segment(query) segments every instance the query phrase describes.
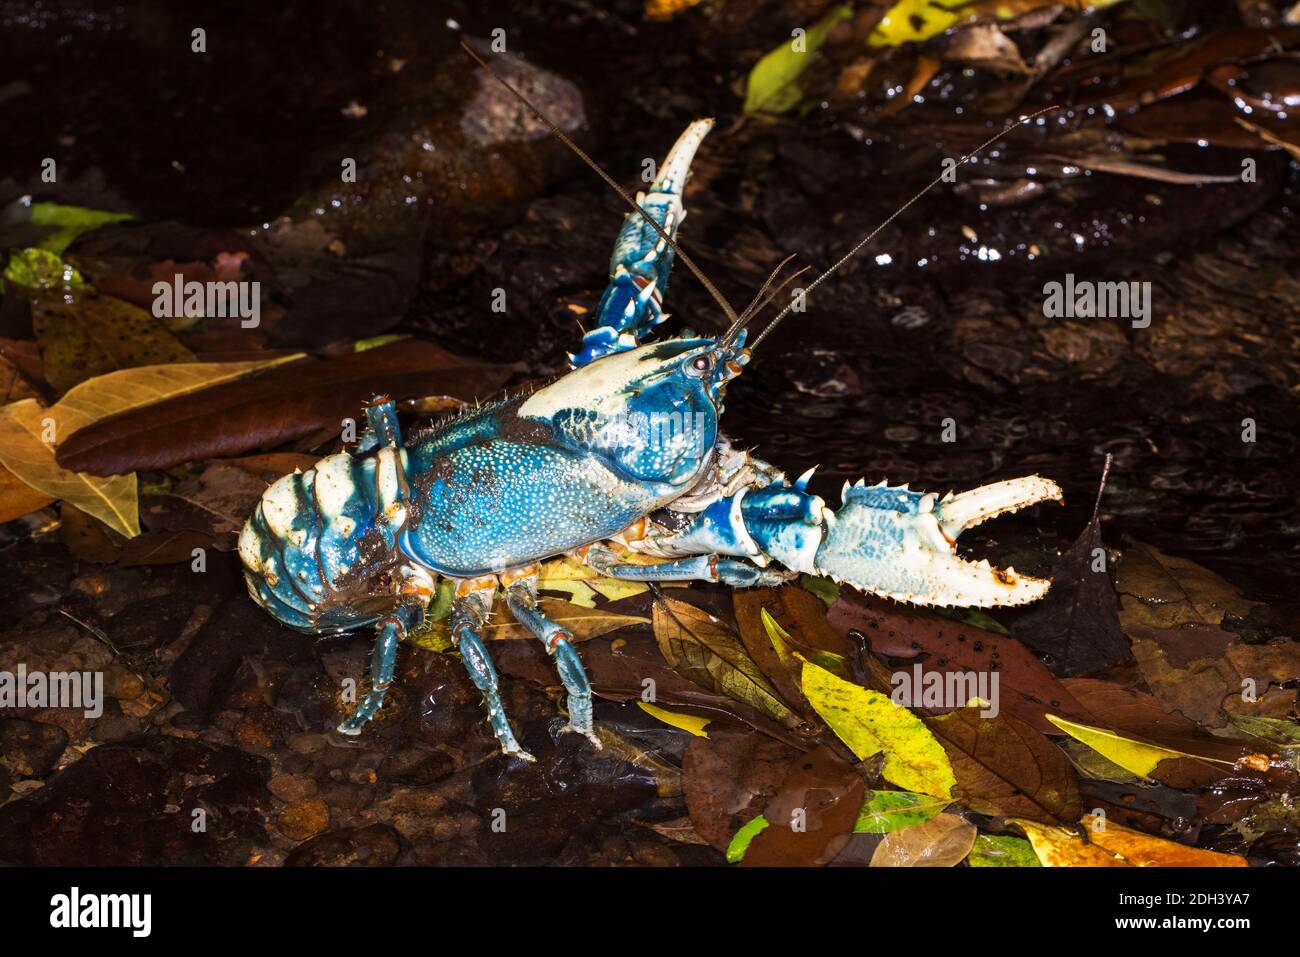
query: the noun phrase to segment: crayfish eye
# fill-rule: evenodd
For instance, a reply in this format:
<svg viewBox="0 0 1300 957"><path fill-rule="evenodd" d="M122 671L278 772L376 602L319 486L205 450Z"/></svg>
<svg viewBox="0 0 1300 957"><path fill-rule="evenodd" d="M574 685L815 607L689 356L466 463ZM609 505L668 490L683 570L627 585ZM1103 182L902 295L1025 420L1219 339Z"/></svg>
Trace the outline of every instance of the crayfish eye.
<svg viewBox="0 0 1300 957"><path fill-rule="evenodd" d="M699 356L691 362L691 369L697 372L706 372L711 368L712 362L708 356Z"/></svg>

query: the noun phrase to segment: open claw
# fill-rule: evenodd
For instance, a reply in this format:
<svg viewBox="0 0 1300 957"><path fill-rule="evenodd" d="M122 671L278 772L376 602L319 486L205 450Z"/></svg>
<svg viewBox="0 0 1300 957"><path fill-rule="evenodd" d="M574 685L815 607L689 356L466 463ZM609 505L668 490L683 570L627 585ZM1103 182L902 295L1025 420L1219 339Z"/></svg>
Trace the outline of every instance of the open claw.
<svg viewBox="0 0 1300 957"><path fill-rule="evenodd" d="M903 487L857 484L844 486L843 506L827 524L826 534L816 553L816 571L868 592L898 600L937 606L990 607L1026 604L1046 595L1051 581L1018 574L1013 568L999 569L985 560L971 562L956 556L956 538L964 531L992 517L1047 500L1062 501L1061 489L1053 482L1037 475L995 483L941 500L936 494L915 492Z"/></svg>

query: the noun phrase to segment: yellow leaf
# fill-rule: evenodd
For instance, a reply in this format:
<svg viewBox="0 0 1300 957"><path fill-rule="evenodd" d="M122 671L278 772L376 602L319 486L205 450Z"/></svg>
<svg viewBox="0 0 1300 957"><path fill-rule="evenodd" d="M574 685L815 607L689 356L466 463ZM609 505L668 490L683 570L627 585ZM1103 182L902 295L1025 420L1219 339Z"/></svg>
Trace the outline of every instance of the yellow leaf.
<svg viewBox="0 0 1300 957"><path fill-rule="evenodd" d="M103 522L126 537L139 535L137 484L134 473L120 476L98 477L62 469L56 464L52 445L45 442L44 437L57 433L49 410L44 408L34 399L26 399L0 408L0 463L29 486L52 497L69 502Z"/></svg>
<svg viewBox="0 0 1300 957"><path fill-rule="evenodd" d="M1247 861L1240 856L1192 847L1152 835L1098 818L1090 813L1080 820L1087 829L1090 841L1106 850L1121 856L1133 866L1208 867L1248 867Z"/></svg>
<svg viewBox="0 0 1300 957"><path fill-rule="evenodd" d="M86 425L107 417L247 376L259 371L305 357L302 352L271 359L230 362L190 363L151 365L119 370L82 382L71 389L48 410L55 421L59 441Z"/></svg>
<svg viewBox="0 0 1300 957"><path fill-rule="evenodd" d="M842 679L806 659L802 671L802 690L817 712L860 760L883 751L886 756L882 771L883 777L903 789L950 799L956 779L946 752L920 719L882 694Z"/></svg>
<svg viewBox="0 0 1300 957"><path fill-rule="evenodd" d="M52 497L33 488L15 476L8 469L0 468L0 524L29 514L53 502Z"/></svg>
<svg viewBox="0 0 1300 957"><path fill-rule="evenodd" d="M595 607L595 598L597 594L611 601L643 593L649 589L644 583L622 581L600 575L595 569L566 556L542 564L538 580L538 589L565 593L572 603L588 607Z"/></svg>
<svg viewBox="0 0 1300 957"><path fill-rule="evenodd" d="M1095 866L1237 867L1248 866L1244 858L1234 855L1210 851L1184 845L1119 825L1091 815L1085 815L1080 821L1085 833L1069 828L1046 825L1023 819L1009 819L1024 831L1039 861L1046 867Z"/></svg>
<svg viewBox="0 0 1300 957"><path fill-rule="evenodd" d="M971 23L986 18L1009 20L1044 6L1041 0L959 0L939 3L934 0L901 0L887 10L867 40L870 46L892 46L910 42L920 42L939 34L958 24ZM1071 0L1076 9L1096 10L1111 6L1122 0Z"/></svg>
<svg viewBox="0 0 1300 957"><path fill-rule="evenodd" d="M643 701L638 701L638 706L648 714L669 725L687 731L696 736L705 738L710 736L703 730L713 719L695 715L671 711Z"/></svg>
<svg viewBox="0 0 1300 957"><path fill-rule="evenodd" d="M1132 739L1106 729L1079 724L1047 713L1046 718L1067 734L1091 748L1113 763L1133 774L1148 778L1161 761L1172 758L1191 757L1206 761L1213 761L1231 767L1231 762L1189 753Z"/></svg>
<svg viewBox="0 0 1300 957"><path fill-rule="evenodd" d="M620 614L550 598L541 598L541 612L548 618L568 631L576 642L588 640L629 625L650 624L650 620L644 617ZM498 597L488 625L482 630L482 636L486 641L528 639L535 637L515 620L504 601ZM452 648L449 622L445 620L423 626L414 634L407 637L410 642L422 648L441 653Z"/></svg>
<svg viewBox="0 0 1300 957"><path fill-rule="evenodd" d="M1126 860L1097 845L1085 841L1079 833L1069 828L1043 824L1025 819L1011 818L1010 820L1023 830L1036 856L1044 867L1122 867L1131 866Z"/></svg>
<svg viewBox="0 0 1300 957"><path fill-rule="evenodd" d="M85 426L106 417L248 375L266 368L303 357L301 353L268 360L144 366L116 371L79 383L50 408L43 408L33 399L12 403L0 410L0 462L27 485L49 496L68 501L130 538L139 533L135 473L103 478L60 469L43 437L52 435L56 442Z"/></svg>

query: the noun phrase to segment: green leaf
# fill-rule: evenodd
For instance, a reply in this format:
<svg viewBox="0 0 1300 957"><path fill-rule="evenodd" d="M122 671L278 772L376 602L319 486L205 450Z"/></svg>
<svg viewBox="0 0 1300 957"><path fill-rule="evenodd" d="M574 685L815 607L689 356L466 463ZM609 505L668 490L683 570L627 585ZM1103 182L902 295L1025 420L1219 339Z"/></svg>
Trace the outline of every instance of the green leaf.
<svg viewBox="0 0 1300 957"><path fill-rule="evenodd" d="M920 718L893 702L887 696L842 679L811 662L805 661L802 673L802 690L816 711L861 761L879 752L886 754L881 776L903 789L950 799L956 779L946 752Z"/></svg>
<svg viewBox="0 0 1300 957"><path fill-rule="evenodd" d="M31 205L31 224L55 227L54 231L40 240L39 247L60 254L80 235L110 223L130 220L134 218L127 214L103 211L48 202L38 202Z"/></svg>
<svg viewBox="0 0 1300 957"><path fill-rule="evenodd" d="M799 585L822 600L828 608L838 600L841 587L835 582L829 579L804 573L800 575L798 581Z"/></svg>
<svg viewBox="0 0 1300 957"><path fill-rule="evenodd" d="M759 112L782 113L797 105L804 94L797 81L812 63L815 54L834 25L853 16L852 6L846 4L834 7L802 36L787 39L759 60L748 77L743 113L748 114Z"/></svg>
<svg viewBox="0 0 1300 957"><path fill-rule="evenodd" d="M14 284L35 289L57 289L84 290L90 288L83 277L73 266L66 264L58 254L40 248L25 248L12 251L4 272L4 278Z"/></svg>
<svg viewBox="0 0 1300 957"><path fill-rule="evenodd" d="M353 345L354 352L361 352L394 342L410 338L409 334L389 333L391 334L384 334L356 341Z"/></svg>
<svg viewBox="0 0 1300 957"><path fill-rule="evenodd" d="M760 610L760 617L765 630L781 662L793 670L798 668L800 660L809 660L836 675L843 676L849 673L847 661L844 657L831 652L823 651L798 642L764 608Z"/></svg>
<svg viewBox="0 0 1300 957"><path fill-rule="evenodd" d="M739 863L744 857L751 843L755 837L771 824L761 815L749 821L737 831L730 842L726 851L726 860L730 863Z"/></svg>
<svg viewBox="0 0 1300 957"><path fill-rule="evenodd" d="M1233 726L1252 736L1284 746L1300 745L1300 725L1293 721L1266 717L1256 717L1229 713L1228 718Z"/></svg>
<svg viewBox="0 0 1300 957"><path fill-rule="evenodd" d="M932 819L949 805L949 800L911 792L882 790L869 793L869 797L861 809L854 832L881 834L922 823Z"/></svg>
<svg viewBox="0 0 1300 957"><path fill-rule="evenodd" d="M1042 867L1029 841L1009 836L980 834L976 839L975 843L967 859L968 866L977 867Z"/></svg>

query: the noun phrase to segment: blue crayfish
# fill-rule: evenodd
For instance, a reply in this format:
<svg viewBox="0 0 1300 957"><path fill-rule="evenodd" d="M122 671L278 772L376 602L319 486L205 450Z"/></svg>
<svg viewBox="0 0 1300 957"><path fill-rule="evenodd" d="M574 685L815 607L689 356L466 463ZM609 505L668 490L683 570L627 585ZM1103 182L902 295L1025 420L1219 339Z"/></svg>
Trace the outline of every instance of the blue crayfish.
<svg viewBox="0 0 1300 957"><path fill-rule="evenodd" d="M455 583L450 636L486 704L489 720L504 753L527 759L502 708L496 672L481 635L498 589L504 588L509 610L551 653L567 693L568 727L600 747L593 726L590 686L570 634L542 614L535 589L540 561L567 553L613 578L650 582L700 580L744 587L781 583L801 573L827 577L877 595L921 604L979 607L1023 604L1044 596L1050 582L958 558L954 542L963 531L995 515L1062 495L1055 483L1037 476L1004 481L947 497L882 484L846 484L838 511L806 490L811 471L790 483L778 468L732 446L718 428L724 392L750 360L746 324L774 293L766 285L749 309L737 315L674 242L684 216L683 193L691 162L713 121L697 120L679 138L646 194L625 198L633 207L618 233L596 326L585 334L571 371L539 390L475 409L402 438L393 402L377 396L366 409L367 427L353 452L329 455L305 472L284 476L269 487L242 531L239 548L251 597L285 625L310 634L333 634L377 624L369 692L338 730L355 736L378 711L393 677L399 641L422 622L440 576ZM646 345L639 342L666 318L661 304L675 255L703 280L731 321L724 334L711 338L690 333ZM629 563L627 551L660 560Z"/></svg>

